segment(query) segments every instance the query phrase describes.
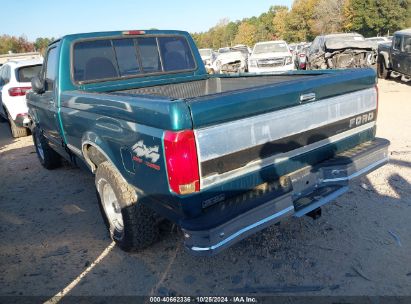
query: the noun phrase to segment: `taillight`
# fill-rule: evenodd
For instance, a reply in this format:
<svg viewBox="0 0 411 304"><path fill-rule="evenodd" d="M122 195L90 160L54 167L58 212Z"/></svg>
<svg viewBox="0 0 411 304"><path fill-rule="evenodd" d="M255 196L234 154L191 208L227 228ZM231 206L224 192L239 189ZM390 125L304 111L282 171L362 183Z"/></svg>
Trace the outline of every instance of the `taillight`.
<svg viewBox="0 0 411 304"><path fill-rule="evenodd" d="M122 34L125 35L141 35L145 34L145 31L139 30L132 30L128 31L123 31Z"/></svg>
<svg viewBox="0 0 411 304"><path fill-rule="evenodd" d="M167 171L168 175L169 185L172 191L178 194L187 194L200 191L200 181L199 174L197 153L194 132L190 130L176 132L170 131L165 131L164 136L164 145Z"/></svg>
<svg viewBox="0 0 411 304"><path fill-rule="evenodd" d="M8 90L9 94L9 96L14 96L12 97L19 96L24 96L27 92L27 91L31 89L31 87L13 87Z"/></svg>

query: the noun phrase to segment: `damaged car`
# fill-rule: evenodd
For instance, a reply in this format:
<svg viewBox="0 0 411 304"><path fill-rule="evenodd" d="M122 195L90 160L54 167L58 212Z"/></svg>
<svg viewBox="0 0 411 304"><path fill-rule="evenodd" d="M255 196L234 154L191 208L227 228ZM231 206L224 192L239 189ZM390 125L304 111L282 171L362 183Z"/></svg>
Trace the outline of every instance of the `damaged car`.
<svg viewBox="0 0 411 304"><path fill-rule="evenodd" d="M205 48L201 49L199 49L200 55L203 62L208 73L210 74L214 74L214 70L213 65L215 61L217 56L213 49Z"/></svg>
<svg viewBox="0 0 411 304"><path fill-rule="evenodd" d="M307 61L307 69L315 70L316 69L337 69L370 67L375 66L377 57L377 48L374 42L365 40L363 36L357 33L340 33L321 36L317 36L313 42L308 52Z"/></svg>
<svg viewBox="0 0 411 304"><path fill-rule="evenodd" d="M215 73L240 73L247 72L247 56L241 51L230 47L229 51L224 52L219 54L216 59L213 68Z"/></svg>

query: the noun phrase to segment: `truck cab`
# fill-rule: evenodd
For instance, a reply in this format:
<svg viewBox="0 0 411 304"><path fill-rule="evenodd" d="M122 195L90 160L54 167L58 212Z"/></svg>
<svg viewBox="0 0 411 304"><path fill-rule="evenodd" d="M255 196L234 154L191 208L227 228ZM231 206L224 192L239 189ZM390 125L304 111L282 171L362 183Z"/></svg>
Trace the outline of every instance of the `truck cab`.
<svg viewBox="0 0 411 304"><path fill-rule="evenodd" d="M393 38L392 43L379 44L378 49L378 77L387 79L391 76L396 77L402 77L407 80L411 79L411 29L404 30L395 32Z"/></svg>

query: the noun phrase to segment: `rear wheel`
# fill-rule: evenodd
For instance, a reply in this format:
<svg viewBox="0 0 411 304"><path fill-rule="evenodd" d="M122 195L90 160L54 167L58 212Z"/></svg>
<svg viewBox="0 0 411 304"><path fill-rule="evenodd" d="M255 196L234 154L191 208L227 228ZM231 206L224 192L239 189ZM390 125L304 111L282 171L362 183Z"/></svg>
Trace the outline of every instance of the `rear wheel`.
<svg viewBox="0 0 411 304"><path fill-rule="evenodd" d="M30 134L28 129L24 127L20 127L16 125L14 121L8 113L8 120L11 131L12 137L16 138L28 136Z"/></svg>
<svg viewBox="0 0 411 304"><path fill-rule="evenodd" d="M377 64L377 69L378 77L384 79L388 79L390 76L390 72L387 68L385 63L385 59L381 57L380 57Z"/></svg>
<svg viewBox="0 0 411 304"><path fill-rule="evenodd" d="M154 212L150 208L138 202L138 198L135 191L122 177L109 162L105 161L99 165L96 171L95 180L99 204L102 215L111 237L122 250L129 251L134 251L143 249L154 243L158 236L159 231Z"/></svg>
<svg viewBox="0 0 411 304"><path fill-rule="evenodd" d="M6 122L7 120L7 118L0 113L0 122ZM7 115L7 113L4 107L3 110L4 115Z"/></svg>
<svg viewBox="0 0 411 304"><path fill-rule="evenodd" d="M35 148L39 160L43 167L50 170L61 166L62 162L61 156L55 151L49 145L47 140L41 132L37 127L34 127L32 136Z"/></svg>

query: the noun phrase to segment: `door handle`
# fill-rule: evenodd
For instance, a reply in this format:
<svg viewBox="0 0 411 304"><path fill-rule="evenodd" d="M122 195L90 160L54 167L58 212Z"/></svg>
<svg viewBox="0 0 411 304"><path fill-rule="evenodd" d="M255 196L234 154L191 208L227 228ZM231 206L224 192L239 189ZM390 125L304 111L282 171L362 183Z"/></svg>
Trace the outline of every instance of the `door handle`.
<svg viewBox="0 0 411 304"><path fill-rule="evenodd" d="M301 94L300 97L300 103L315 101L316 99L316 94L314 93L308 93L304 94Z"/></svg>

